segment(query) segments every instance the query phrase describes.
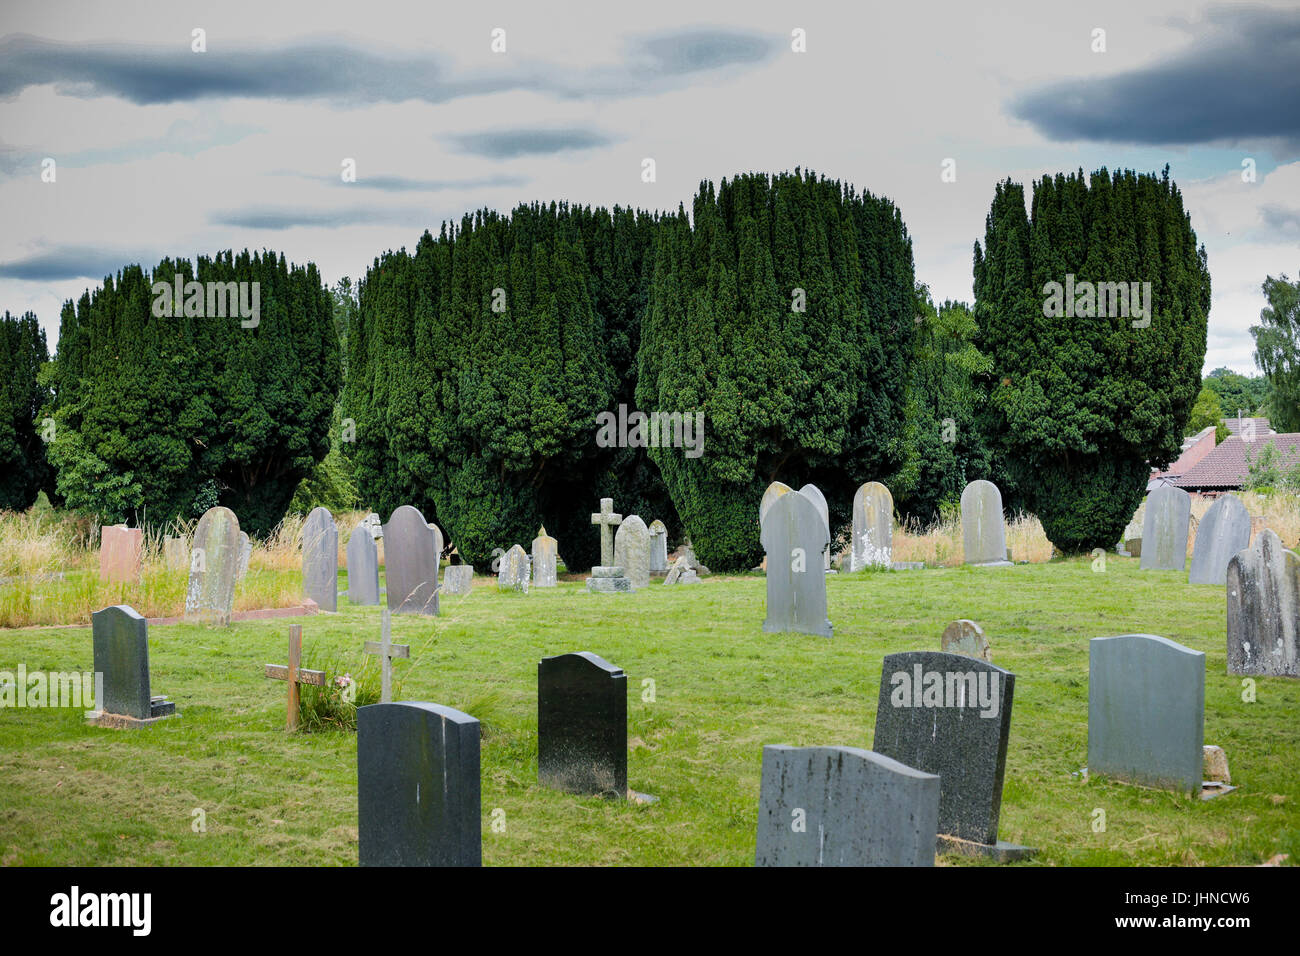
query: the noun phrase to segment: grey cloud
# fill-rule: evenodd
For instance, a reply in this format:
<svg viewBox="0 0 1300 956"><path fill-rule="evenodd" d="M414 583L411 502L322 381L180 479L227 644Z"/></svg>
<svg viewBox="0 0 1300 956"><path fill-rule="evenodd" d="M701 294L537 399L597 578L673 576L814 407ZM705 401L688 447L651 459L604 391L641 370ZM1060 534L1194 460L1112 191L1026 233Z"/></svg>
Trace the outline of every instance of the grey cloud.
<svg viewBox="0 0 1300 956"><path fill-rule="evenodd" d="M97 280L117 273L126 264L134 262L156 262L157 258L110 250L99 247L64 246L42 251L21 259L0 263L0 278L34 281L53 281L83 278Z"/></svg>
<svg viewBox="0 0 1300 956"><path fill-rule="evenodd" d="M634 59L652 72L679 76L732 66L758 64L773 56L778 46L774 38L765 35L728 30L685 30L635 40L628 47Z"/></svg>
<svg viewBox="0 0 1300 956"><path fill-rule="evenodd" d="M457 180L440 180L415 178L392 175L359 175L354 183L344 183L340 177L324 177L327 181L351 188L361 188L374 189L386 192L433 192L454 189L465 189L524 186L528 181L526 177L510 175L494 176Z"/></svg>
<svg viewBox="0 0 1300 956"><path fill-rule="evenodd" d="M597 130L576 128L563 128L511 129L459 135L452 138L460 150L471 154L496 159L509 159L527 155L552 154L564 151L589 149L610 144L616 140Z"/></svg>
<svg viewBox="0 0 1300 956"><path fill-rule="evenodd" d="M430 219L429 215L414 207L403 209L367 206L323 210L305 207L255 208L234 211L213 216L210 221L217 225L248 229L281 230L299 227L334 228L358 225L389 224L418 224Z"/></svg>
<svg viewBox="0 0 1300 956"><path fill-rule="evenodd" d="M1300 232L1300 209L1290 208L1275 204L1269 204L1261 207L1260 212L1265 224L1280 232Z"/></svg>

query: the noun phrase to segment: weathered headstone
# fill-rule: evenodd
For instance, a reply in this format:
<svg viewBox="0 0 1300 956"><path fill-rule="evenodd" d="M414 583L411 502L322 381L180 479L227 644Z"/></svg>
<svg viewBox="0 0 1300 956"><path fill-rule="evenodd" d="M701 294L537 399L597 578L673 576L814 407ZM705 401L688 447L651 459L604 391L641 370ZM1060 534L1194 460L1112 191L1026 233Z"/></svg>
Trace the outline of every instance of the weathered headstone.
<svg viewBox="0 0 1300 956"><path fill-rule="evenodd" d="M323 507L317 507L310 512L302 528L302 570L304 595L325 611L337 611L337 573L338 531L337 526L329 510Z"/></svg>
<svg viewBox="0 0 1300 956"><path fill-rule="evenodd" d="M183 570L189 567L190 559L189 548L186 538L181 536L167 536L164 541L164 560L168 570Z"/></svg>
<svg viewBox="0 0 1300 956"><path fill-rule="evenodd" d="M387 607L395 613L438 614L438 563L437 542L421 512L413 506L404 505L395 509L384 527L386 598Z"/></svg>
<svg viewBox="0 0 1300 956"><path fill-rule="evenodd" d="M310 684L316 686L324 686L326 679L324 671L305 669L300 668L302 629L301 625L295 624L289 626L289 640L288 663L284 665L265 665L265 677L269 679L284 680L288 686L288 695L286 729L292 731L297 729L300 719L300 684Z"/></svg>
<svg viewBox="0 0 1300 956"><path fill-rule="evenodd" d="M231 621L240 547L240 531L237 517L229 509L219 506L208 510L201 518L194 534L184 616L187 622L204 622L225 625Z"/></svg>
<svg viewBox="0 0 1300 956"><path fill-rule="evenodd" d="M1003 862L1032 855L1031 849L997 840L997 834L1014 690L1014 675L987 662L952 653L917 651L889 655L884 658L872 749L906 765L941 777L938 829L942 851L988 856Z"/></svg>
<svg viewBox="0 0 1300 956"><path fill-rule="evenodd" d="M1126 782L1153 787L1199 793L1202 781L1205 655L1156 635L1134 634L1090 640L1088 752L1088 773L1110 776Z"/></svg>
<svg viewBox="0 0 1300 956"><path fill-rule="evenodd" d="M410 646L405 644L393 644L391 638L391 611L385 607L382 613L381 634L381 642L365 642L363 652L379 656L381 663L381 703L389 703L392 699L392 663L394 658L410 658Z"/></svg>
<svg viewBox="0 0 1300 956"><path fill-rule="evenodd" d="M576 793L603 794L624 798L627 794L627 678L622 670L588 651L543 658L538 664L538 757L540 782L545 786Z"/></svg>
<svg viewBox="0 0 1300 956"><path fill-rule="evenodd" d="M1232 557L1249 546L1251 534L1251 520L1247 509L1238 498L1232 495L1224 495L1215 501L1198 524L1189 573L1189 583L1223 585L1226 581L1227 566Z"/></svg>
<svg viewBox="0 0 1300 956"><path fill-rule="evenodd" d="M666 573L668 569L667 558L667 540L666 527L661 520L656 519L648 526L651 540L649 573L656 574Z"/></svg>
<svg viewBox="0 0 1300 956"><path fill-rule="evenodd" d="M240 548L236 579L238 581L243 579L247 573L251 556L252 547L250 539L246 532L240 531Z"/></svg>
<svg viewBox="0 0 1300 956"><path fill-rule="evenodd" d="M534 587L557 587L557 570L558 544L555 538L547 534L544 525L532 543L532 570Z"/></svg>
<svg viewBox="0 0 1300 956"><path fill-rule="evenodd" d="M592 568L590 577L586 579L586 586L589 592L598 593L625 593L632 591L632 583L625 575L622 567L615 564L614 559L615 546L613 530L623 522L623 515L612 512L612 498L602 498L600 501L601 511L591 515L591 522L600 527L601 541L601 565Z"/></svg>
<svg viewBox="0 0 1300 956"><path fill-rule="evenodd" d="M832 539L830 529L828 504L822 492L814 485L810 483L803 486L799 491L813 502L822 518L827 534L828 546L823 553L823 570L830 571L830 550L829 543Z"/></svg>
<svg viewBox="0 0 1300 956"><path fill-rule="evenodd" d="M643 520L638 515L629 515L618 527L615 540L614 565L622 568L634 589L648 587L650 578L650 533Z"/></svg>
<svg viewBox="0 0 1300 956"><path fill-rule="evenodd" d="M433 536L434 542L435 566L440 565L443 551L445 547L445 542L443 534L439 527L434 523L427 523L429 529Z"/></svg>
<svg viewBox="0 0 1300 956"><path fill-rule="evenodd" d="M531 561L520 545L515 544L500 558L497 584L500 591L514 590L528 594L531 575Z"/></svg>
<svg viewBox="0 0 1300 956"><path fill-rule="evenodd" d="M378 514L373 512L368 514L362 520L361 525L366 527L376 541L381 540L383 535L382 520Z"/></svg>
<svg viewBox="0 0 1300 956"><path fill-rule="evenodd" d="M175 704L160 696L156 697L151 694L147 628L147 621L131 607L122 605L105 608L92 614L92 628L95 673L102 675L102 694L95 702L97 713L93 721L99 725L118 729L143 727L158 720L175 714Z"/></svg>
<svg viewBox="0 0 1300 956"><path fill-rule="evenodd" d="M143 531L138 528L129 528L124 525L102 526L99 571L100 580L112 583L127 583L139 581L140 577L143 548Z"/></svg>
<svg viewBox="0 0 1300 956"><path fill-rule="evenodd" d="M772 481L764 492L760 504L760 525L762 524L772 505L781 497L793 491L791 487L779 481Z"/></svg>
<svg viewBox="0 0 1300 956"><path fill-rule="evenodd" d="M950 623L945 628L941 637L941 650L946 653L956 654L979 659L985 661L991 661L991 651L989 641L980 627L973 621L961 619Z"/></svg>
<svg viewBox="0 0 1300 956"><path fill-rule="evenodd" d="M968 483L961 496L961 517L964 551L964 563L979 566L1010 566L1005 539L1005 525L1000 491L992 482L981 479Z"/></svg>
<svg viewBox="0 0 1300 956"><path fill-rule="evenodd" d="M1140 564L1140 569L1185 570L1186 556L1191 504L1190 495L1181 488L1165 484L1148 494L1143 525Z"/></svg>
<svg viewBox="0 0 1300 956"><path fill-rule="evenodd" d="M357 710L358 821L359 864L363 866L481 866L480 721L450 707L420 702L370 704Z"/></svg>
<svg viewBox="0 0 1300 956"><path fill-rule="evenodd" d="M667 585L697 583L699 579L697 572L692 568L690 560L685 554L675 560L672 567L668 570L663 583Z"/></svg>
<svg viewBox="0 0 1300 956"><path fill-rule="evenodd" d="M1240 551L1230 560L1226 574L1227 594L1227 667L1230 674L1300 677L1300 556L1286 548L1271 529L1265 528L1259 534L1253 547Z"/></svg>
<svg viewBox="0 0 1300 956"><path fill-rule="evenodd" d="M850 571L859 571L871 566L892 567L893 519L893 499L889 490L883 483L872 481L860 486L854 496L852 511L852 540L850 554Z"/></svg>
<svg viewBox="0 0 1300 956"><path fill-rule="evenodd" d="M763 748L756 850L756 866L934 866L940 799L940 777L904 765L889 757L853 747L798 747L771 744Z"/></svg>
<svg viewBox="0 0 1300 956"><path fill-rule="evenodd" d="M347 564L348 600L354 605L378 605L379 599L378 556L376 543L369 528L364 524L358 524L350 534L346 552Z"/></svg>
<svg viewBox="0 0 1300 956"><path fill-rule="evenodd" d="M443 582L441 590L448 594L456 594L461 595L470 593L472 589L473 573L473 566L465 564L450 565L443 571Z"/></svg>
<svg viewBox="0 0 1300 956"><path fill-rule="evenodd" d="M766 553L766 618L762 627L765 632L800 632L832 637L832 626L827 617L826 583L822 555L829 544L829 531L814 502L800 492L779 497L769 510L762 524L761 540Z"/></svg>

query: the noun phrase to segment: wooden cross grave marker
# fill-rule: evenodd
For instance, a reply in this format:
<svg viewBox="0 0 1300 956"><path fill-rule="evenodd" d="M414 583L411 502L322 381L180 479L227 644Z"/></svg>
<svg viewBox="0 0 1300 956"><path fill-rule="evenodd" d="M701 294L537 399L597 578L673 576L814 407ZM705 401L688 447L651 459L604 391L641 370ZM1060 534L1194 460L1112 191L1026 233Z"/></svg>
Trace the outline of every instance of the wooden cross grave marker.
<svg viewBox="0 0 1300 956"><path fill-rule="evenodd" d="M391 638L391 611L385 607L382 618L382 642L367 641L364 646L364 653L380 655L382 674L381 703L391 703L392 662L394 658L410 658L410 646L403 644L393 644Z"/></svg>
<svg viewBox="0 0 1300 956"><path fill-rule="evenodd" d="M298 727L300 715L299 710L300 684L325 685L325 673L321 671L300 669L302 626L297 624L289 626L289 665L280 665L266 664L265 678L284 680L288 682L288 703L286 728L292 732Z"/></svg>

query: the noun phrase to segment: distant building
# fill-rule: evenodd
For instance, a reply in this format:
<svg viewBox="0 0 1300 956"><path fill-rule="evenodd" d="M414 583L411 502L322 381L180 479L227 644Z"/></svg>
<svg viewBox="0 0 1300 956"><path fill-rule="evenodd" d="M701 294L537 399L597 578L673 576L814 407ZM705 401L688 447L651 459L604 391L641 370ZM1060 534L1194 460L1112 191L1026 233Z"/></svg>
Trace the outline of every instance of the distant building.
<svg viewBox="0 0 1300 956"><path fill-rule="evenodd" d="M1281 455L1280 466L1285 469L1300 461L1300 433L1276 433L1267 418L1236 417L1223 420L1230 434L1221 444L1214 445L1214 427L1208 427L1185 440L1179 458L1162 471L1153 471L1148 482L1148 492L1163 484L1172 484L1191 493L1212 497L1224 492L1241 490L1248 476L1250 461L1256 460L1263 448L1272 443Z"/></svg>

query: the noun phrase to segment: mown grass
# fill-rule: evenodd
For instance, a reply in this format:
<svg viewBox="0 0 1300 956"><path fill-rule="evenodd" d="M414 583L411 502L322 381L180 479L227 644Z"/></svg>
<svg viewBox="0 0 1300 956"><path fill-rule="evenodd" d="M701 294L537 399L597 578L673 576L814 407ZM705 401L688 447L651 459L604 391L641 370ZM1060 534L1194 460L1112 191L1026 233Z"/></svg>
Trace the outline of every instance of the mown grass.
<svg viewBox="0 0 1300 956"><path fill-rule="evenodd" d="M992 641L994 661L1018 675L1000 831L1003 838L1041 848L1032 865L1250 865L1284 853L1300 861L1300 680L1259 679L1256 703L1242 702L1241 678L1225 674L1224 589L1189 585L1175 572L1138 572L1136 560L1110 557L1102 575L1085 558L1000 569L952 569L832 576L827 583L835 638L763 634L764 582L760 576L710 577L695 586L650 588L629 596L589 596L577 579L525 595L499 593L486 577L468 597L444 597L440 619L394 618L394 641L411 644L411 658L395 664L403 698L457 706L482 720L483 861L492 865L750 865L753 860L762 746L770 743L871 745L882 657L898 650L936 648L945 623L961 616L979 621ZM285 662L287 621L258 621L222 629L183 625L150 628L153 689L174 699L184 716L135 733L86 727L77 711L0 709L0 862L7 864L259 864L344 865L356 863L356 746L354 733L337 731L290 735L284 731L285 684L263 678L263 664ZM1076 775L1087 759L1088 638L1132 632L1158 633L1207 654L1205 741L1225 747L1237 791L1206 803ZM629 785L661 799L649 807L555 793L537 785L536 666L542 656L588 649L624 668L628 676ZM90 629L0 631L0 669L86 670L93 666ZM379 637L380 609L351 607L341 598L339 614L302 619L305 650L316 659L360 662L362 642ZM195 810L204 812L207 832L194 832ZM1097 808L1105 811L1105 832L1094 832ZM504 811L504 832L492 828L496 808Z"/></svg>

